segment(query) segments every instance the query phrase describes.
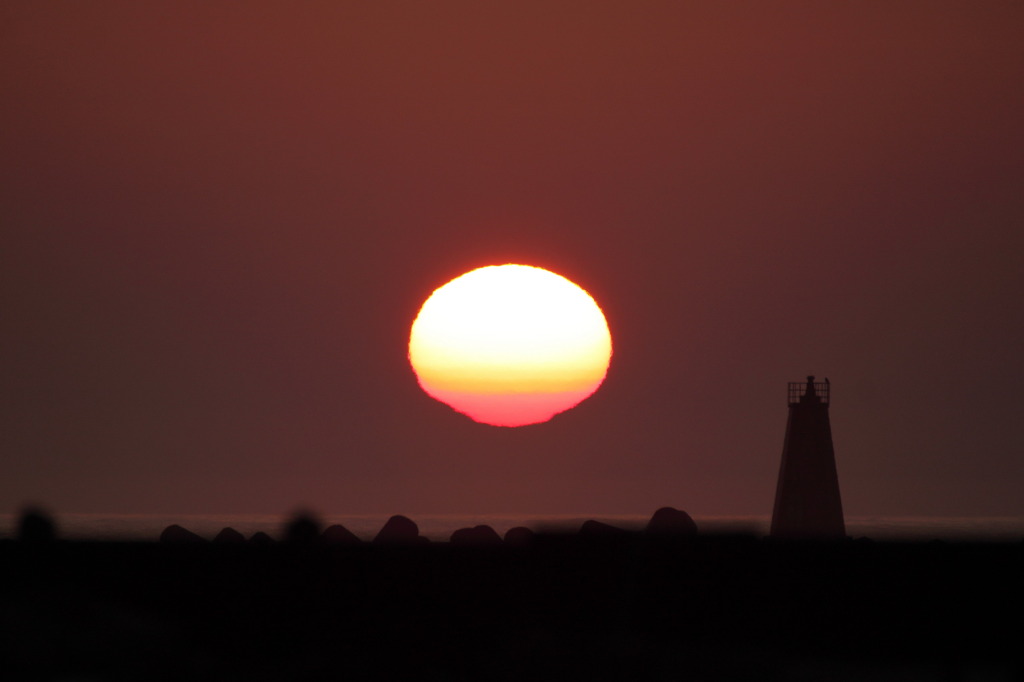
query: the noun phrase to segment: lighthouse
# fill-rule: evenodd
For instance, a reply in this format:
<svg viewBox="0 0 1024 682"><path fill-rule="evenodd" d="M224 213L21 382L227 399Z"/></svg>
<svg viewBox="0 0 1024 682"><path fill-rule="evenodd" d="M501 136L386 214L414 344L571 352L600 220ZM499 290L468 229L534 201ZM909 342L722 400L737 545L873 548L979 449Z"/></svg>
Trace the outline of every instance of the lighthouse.
<svg viewBox="0 0 1024 682"><path fill-rule="evenodd" d="M791 382L788 386L788 419L774 505L770 535L774 538L835 539L845 537L845 528L829 416L830 384L827 378L824 382L815 382L815 376L808 376L806 382Z"/></svg>

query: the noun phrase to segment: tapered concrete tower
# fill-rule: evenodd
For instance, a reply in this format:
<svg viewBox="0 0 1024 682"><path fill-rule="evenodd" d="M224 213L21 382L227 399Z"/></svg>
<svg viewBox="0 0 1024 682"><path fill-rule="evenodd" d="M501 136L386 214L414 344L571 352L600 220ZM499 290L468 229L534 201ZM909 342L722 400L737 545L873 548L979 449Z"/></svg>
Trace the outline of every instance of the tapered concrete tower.
<svg viewBox="0 0 1024 682"><path fill-rule="evenodd" d="M806 382L789 383L788 392L789 415L775 499L771 529L771 537L829 539L845 537L845 528L829 418L830 385L827 379L822 383L816 383L813 376L809 376Z"/></svg>

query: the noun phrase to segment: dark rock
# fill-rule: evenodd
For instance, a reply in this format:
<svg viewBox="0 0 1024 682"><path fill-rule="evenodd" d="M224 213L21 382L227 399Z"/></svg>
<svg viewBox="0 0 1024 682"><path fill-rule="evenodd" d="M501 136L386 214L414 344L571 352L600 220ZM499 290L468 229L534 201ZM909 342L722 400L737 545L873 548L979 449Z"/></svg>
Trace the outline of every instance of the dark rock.
<svg viewBox="0 0 1024 682"><path fill-rule="evenodd" d="M320 533L320 524L315 518L307 514L299 514L287 525L285 536L285 541L290 544L300 546L308 546L313 544L318 540Z"/></svg>
<svg viewBox="0 0 1024 682"><path fill-rule="evenodd" d="M334 524L325 529L320 537L321 543L329 545L352 545L361 544L362 541L356 535L340 524Z"/></svg>
<svg viewBox="0 0 1024 682"><path fill-rule="evenodd" d="M214 537L213 542L220 544L244 544L246 541L244 536L236 530L230 527L225 527Z"/></svg>
<svg viewBox="0 0 1024 682"><path fill-rule="evenodd" d="M494 529L487 525L478 525L471 528L464 528L454 531L450 538L450 543L454 545L489 546L502 545L502 539Z"/></svg>
<svg viewBox="0 0 1024 682"><path fill-rule="evenodd" d="M645 529L645 533L649 535L668 536L692 536L698 533L697 526L687 512L670 507L664 507L657 510L652 516Z"/></svg>
<svg viewBox="0 0 1024 682"><path fill-rule="evenodd" d="M172 524L164 529L160 535L159 542L167 544L197 544L207 542L204 538L176 524Z"/></svg>
<svg viewBox="0 0 1024 682"><path fill-rule="evenodd" d="M528 546L533 542L535 534L532 530L526 527L513 527L506 532L504 538L505 545L516 546Z"/></svg>
<svg viewBox="0 0 1024 682"><path fill-rule="evenodd" d="M275 544L274 539L264 532L260 531L253 534L249 539L249 544L256 546L267 546Z"/></svg>
<svg viewBox="0 0 1024 682"><path fill-rule="evenodd" d="M57 535L55 523L47 513L37 509L26 509L22 514L19 521L17 535L18 540L24 543L37 544L50 543L56 540Z"/></svg>
<svg viewBox="0 0 1024 682"><path fill-rule="evenodd" d="M405 516L395 515L388 520L372 541L376 544L415 544L420 543L420 538L417 524Z"/></svg>
<svg viewBox="0 0 1024 682"><path fill-rule="evenodd" d="M629 531L601 522L594 520L588 520L582 524L579 533L581 536L594 537L622 537L629 534Z"/></svg>

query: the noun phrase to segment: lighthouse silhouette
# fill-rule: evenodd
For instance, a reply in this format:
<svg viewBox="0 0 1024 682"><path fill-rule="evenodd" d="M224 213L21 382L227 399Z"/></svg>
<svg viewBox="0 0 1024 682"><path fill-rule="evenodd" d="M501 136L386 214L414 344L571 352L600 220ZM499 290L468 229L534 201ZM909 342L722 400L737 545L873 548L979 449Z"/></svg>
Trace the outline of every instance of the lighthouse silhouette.
<svg viewBox="0 0 1024 682"><path fill-rule="evenodd" d="M827 378L822 382L815 382L815 376L808 376L806 382L791 382L788 386L789 414L776 492L770 535L776 538L832 539L845 537L845 528L829 416L830 384Z"/></svg>

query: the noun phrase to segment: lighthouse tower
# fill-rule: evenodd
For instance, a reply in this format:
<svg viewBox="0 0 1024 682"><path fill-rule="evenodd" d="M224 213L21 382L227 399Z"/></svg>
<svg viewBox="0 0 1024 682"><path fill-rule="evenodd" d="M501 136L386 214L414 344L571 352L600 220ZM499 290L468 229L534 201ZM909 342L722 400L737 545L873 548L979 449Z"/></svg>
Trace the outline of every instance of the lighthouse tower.
<svg viewBox="0 0 1024 682"><path fill-rule="evenodd" d="M833 539L846 537L829 417L830 385L828 381L815 383L815 376L808 376L806 382L789 383L788 392L789 414L777 486L770 535L777 538Z"/></svg>

